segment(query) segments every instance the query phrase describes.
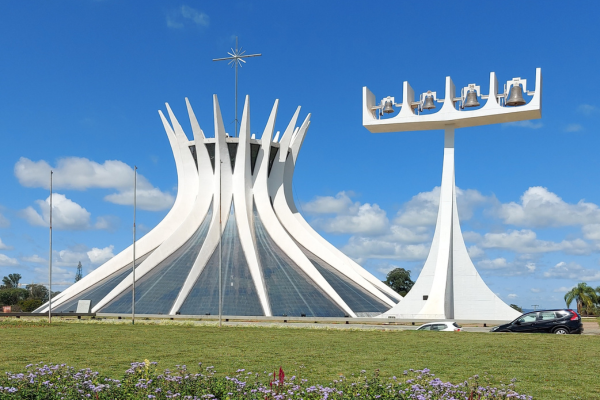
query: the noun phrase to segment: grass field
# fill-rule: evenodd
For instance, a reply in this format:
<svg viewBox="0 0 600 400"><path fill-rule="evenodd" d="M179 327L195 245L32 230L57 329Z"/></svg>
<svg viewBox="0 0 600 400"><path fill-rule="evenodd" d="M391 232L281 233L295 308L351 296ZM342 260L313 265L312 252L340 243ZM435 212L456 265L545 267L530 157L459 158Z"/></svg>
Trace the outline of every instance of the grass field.
<svg viewBox="0 0 600 400"><path fill-rule="evenodd" d="M258 372L271 371L280 366L289 374L305 365L302 375L316 382L327 383L340 374L349 375L363 370L372 371L378 368L384 376L400 375L406 369L430 368L439 378L457 383L473 375L492 374L495 380L507 383L513 378L517 379L516 390L541 399L600 399L600 336L567 336L531 334L448 333L403 331L378 331L234 327L103 324L73 323L33 324L13 321L9 323L0 321L0 339L2 346L0 357L0 371L21 371L26 364L39 362L68 364L80 368L89 367L115 378L120 377L132 361L157 360L160 368L170 368L177 364L185 364L193 370L201 360L205 366L214 365L221 374L231 373L240 368Z"/></svg>

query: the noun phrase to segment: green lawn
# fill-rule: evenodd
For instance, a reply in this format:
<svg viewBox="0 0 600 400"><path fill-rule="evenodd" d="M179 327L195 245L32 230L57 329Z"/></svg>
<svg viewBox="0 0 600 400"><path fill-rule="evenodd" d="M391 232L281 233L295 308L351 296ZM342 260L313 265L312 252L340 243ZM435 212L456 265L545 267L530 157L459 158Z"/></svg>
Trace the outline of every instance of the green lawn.
<svg viewBox="0 0 600 400"><path fill-rule="evenodd" d="M131 361L158 360L160 368L170 368L177 364L186 364L191 367L202 361L205 366L214 365L220 373L231 373L240 368L260 372L282 366L289 374L303 365L307 368L302 374L317 382L326 383L342 373L348 375L363 370L372 371L378 368L384 376L400 375L406 369L430 368L439 378L457 383L473 375L487 373L504 382L517 377L517 391L543 399L600 398L600 336L521 335L513 334L417 332L413 331L361 331L240 327L129 325L65 323L16 327L0 321L0 340L2 344L0 370L17 372L30 362L65 363L77 367L89 367L116 378L121 376Z"/></svg>

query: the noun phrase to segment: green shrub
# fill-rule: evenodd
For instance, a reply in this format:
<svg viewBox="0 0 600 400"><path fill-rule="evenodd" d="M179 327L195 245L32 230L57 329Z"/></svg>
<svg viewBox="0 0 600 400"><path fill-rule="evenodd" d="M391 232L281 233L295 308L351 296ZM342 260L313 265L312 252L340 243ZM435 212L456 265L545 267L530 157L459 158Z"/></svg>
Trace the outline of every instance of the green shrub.
<svg viewBox="0 0 600 400"><path fill-rule="evenodd" d="M41 299L35 298L31 298L30 296L30 298L20 301L19 304L23 312L31 312L40 307L43 303Z"/></svg>
<svg viewBox="0 0 600 400"><path fill-rule="evenodd" d="M29 298L29 293L26 289L14 288L10 288L8 289L4 289L0 290L0 305L16 305L20 302Z"/></svg>

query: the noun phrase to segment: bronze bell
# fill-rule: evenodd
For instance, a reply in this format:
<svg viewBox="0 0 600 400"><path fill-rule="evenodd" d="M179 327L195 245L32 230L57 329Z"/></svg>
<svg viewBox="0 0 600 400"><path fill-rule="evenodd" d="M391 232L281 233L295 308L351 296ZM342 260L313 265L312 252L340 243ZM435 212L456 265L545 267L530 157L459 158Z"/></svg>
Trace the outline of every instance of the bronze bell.
<svg viewBox="0 0 600 400"><path fill-rule="evenodd" d="M511 88L510 95L506 103L507 106L518 106L526 104L525 100L524 100L521 86L517 84L513 84Z"/></svg>
<svg viewBox="0 0 600 400"><path fill-rule="evenodd" d="M421 108L425 109L430 110L428 109L433 109L436 107L433 101L433 96L426 96L424 102L423 107Z"/></svg>
<svg viewBox="0 0 600 400"><path fill-rule="evenodd" d="M467 93L466 102L465 102L463 107L476 107L480 105L480 104L477 99L477 94L475 91L471 91Z"/></svg>
<svg viewBox="0 0 600 400"><path fill-rule="evenodd" d="M385 113L393 113L394 111L391 101L386 101L384 106L383 111Z"/></svg>

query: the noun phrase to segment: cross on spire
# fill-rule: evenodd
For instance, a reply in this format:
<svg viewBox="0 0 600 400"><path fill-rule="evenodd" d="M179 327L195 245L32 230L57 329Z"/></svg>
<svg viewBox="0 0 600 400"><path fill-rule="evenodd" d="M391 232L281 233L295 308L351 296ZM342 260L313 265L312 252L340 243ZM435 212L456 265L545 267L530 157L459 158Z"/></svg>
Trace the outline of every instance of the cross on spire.
<svg viewBox="0 0 600 400"><path fill-rule="evenodd" d="M235 137L239 136L238 135L238 120L237 116L238 94L238 64L241 68L242 64L247 62L243 59L246 58L261 56L263 54L250 54L246 55L244 50L238 47L238 38L236 35L236 48L230 50L232 51L227 53L231 56L229 57L213 59L213 61L218 61L229 60L228 64L234 66L235 66Z"/></svg>

